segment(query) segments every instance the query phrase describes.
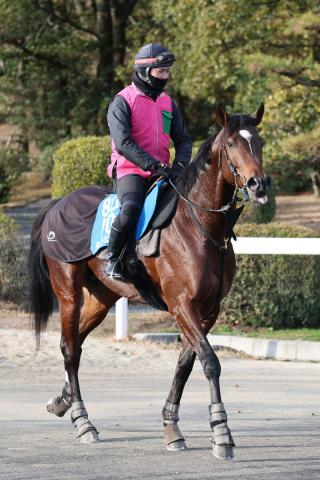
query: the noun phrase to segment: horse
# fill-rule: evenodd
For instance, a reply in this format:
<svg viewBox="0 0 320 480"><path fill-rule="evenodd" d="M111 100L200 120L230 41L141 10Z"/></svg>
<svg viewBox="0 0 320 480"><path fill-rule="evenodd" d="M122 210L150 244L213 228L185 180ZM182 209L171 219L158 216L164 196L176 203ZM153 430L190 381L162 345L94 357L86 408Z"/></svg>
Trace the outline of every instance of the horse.
<svg viewBox="0 0 320 480"><path fill-rule="evenodd" d="M263 102L254 114L228 114L222 106L218 106L216 112L217 132L205 141L194 158L173 185L180 194L175 214L169 226L162 230L158 256L140 258L158 294L183 333L183 340L171 388L162 411L165 442L169 451L181 451L186 449L185 439L179 428L179 407L185 385L192 370L197 355L209 384L211 402L209 406L210 425L213 436L212 454L219 459L232 459L234 443L228 423L219 383L221 368L218 358L207 340L207 335L218 317L221 302L230 289L236 272L235 257L231 242L232 228L228 227L228 216L237 211L237 192L245 190L252 201L263 204L268 201L267 193L268 179L262 167L262 150L263 142L256 128L261 122L264 112ZM88 334L104 320L109 310L119 298L125 297L134 302L145 302L133 284L120 282L105 276L106 259L98 254L78 262L61 262L45 255L41 243L41 230L43 221L51 206L49 205L39 216L34 223L28 262L31 288L30 299L30 308L38 343L52 310L54 295L58 301L62 327L60 347L63 355L66 379L61 394L47 402L48 411L62 417L71 407L71 419L81 443L98 443L99 437L96 428L90 421L81 395L78 374L82 345Z"/></svg>

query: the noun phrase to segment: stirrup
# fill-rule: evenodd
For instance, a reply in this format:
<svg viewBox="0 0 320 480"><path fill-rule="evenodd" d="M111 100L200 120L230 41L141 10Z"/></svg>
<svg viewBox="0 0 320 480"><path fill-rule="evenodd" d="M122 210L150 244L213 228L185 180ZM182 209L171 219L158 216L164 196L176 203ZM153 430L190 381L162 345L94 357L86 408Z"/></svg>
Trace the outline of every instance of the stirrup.
<svg viewBox="0 0 320 480"><path fill-rule="evenodd" d="M116 260L109 260L107 264L106 271L106 275L110 278L120 281L126 282L127 281L123 274L121 263L118 259Z"/></svg>

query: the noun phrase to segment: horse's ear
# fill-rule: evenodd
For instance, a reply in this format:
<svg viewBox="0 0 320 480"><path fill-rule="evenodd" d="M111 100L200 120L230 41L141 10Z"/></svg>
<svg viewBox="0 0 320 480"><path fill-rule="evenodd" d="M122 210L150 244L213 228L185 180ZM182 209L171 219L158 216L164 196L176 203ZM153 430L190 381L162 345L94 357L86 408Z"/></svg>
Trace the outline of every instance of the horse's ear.
<svg viewBox="0 0 320 480"><path fill-rule="evenodd" d="M261 123L264 113L264 104L262 101L257 111L250 116L254 119L254 121L255 125L259 125Z"/></svg>
<svg viewBox="0 0 320 480"><path fill-rule="evenodd" d="M228 115L227 113L221 104L217 104L214 115L215 122L222 128L226 126L228 122Z"/></svg>

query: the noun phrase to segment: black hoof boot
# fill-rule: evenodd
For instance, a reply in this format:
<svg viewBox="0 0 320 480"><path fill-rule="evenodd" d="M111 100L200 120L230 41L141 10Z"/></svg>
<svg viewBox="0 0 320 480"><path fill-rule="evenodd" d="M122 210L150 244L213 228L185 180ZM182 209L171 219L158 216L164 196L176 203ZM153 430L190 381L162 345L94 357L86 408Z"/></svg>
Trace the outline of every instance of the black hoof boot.
<svg viewBox="0 0 320 480"><path fill-rule="evenodd" d="M124 276L121 263L118 259L116 260L112 260L110 259L107 264L106 271L106 275L111 278L120 281L125 282L127 281L125 277Z"/></svg>

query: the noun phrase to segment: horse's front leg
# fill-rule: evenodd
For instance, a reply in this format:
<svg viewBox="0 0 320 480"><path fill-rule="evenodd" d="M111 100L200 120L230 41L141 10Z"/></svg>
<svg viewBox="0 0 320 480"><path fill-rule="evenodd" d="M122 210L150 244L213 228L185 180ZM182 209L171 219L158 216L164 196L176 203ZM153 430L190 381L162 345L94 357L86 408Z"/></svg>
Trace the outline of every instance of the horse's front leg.
<svg viewBox="0 0 320 480"><path fill-rule="evenodd" d="M193 368L196 355L193 349L187 340L183 338L182 346L179 355L174 377L169 394L162 411L164 429L165 441L168 450L173 451L177 451L186 450L185 440L178 426L179 417L178 414L181 400L184 389ZM202 326L206 336L215 322L220 310L220 303L216 308L214 313L206 320L202 321Z"/></svg>
<svg viewBox="0 0 320 480"><path fill-rule="evenodd" d="M194 360L190 352L193 351L198 357L202 365L205 375L209 382L211 399L211 405L209 406L210 424L213 434L213 455L222 459L231 459L233 456L233 448L234 444L232 436L227 423L227 416L221 399L220 384L219 380L221 371L219 359L213 351L206 337L206 333L201 324L199 311L195 303L191 301L185 296L181 296L176 303L171 313L173 314L192 350L186 351L187 365L192 368ZM186 378L190 375L190 371Z"/></svg>

